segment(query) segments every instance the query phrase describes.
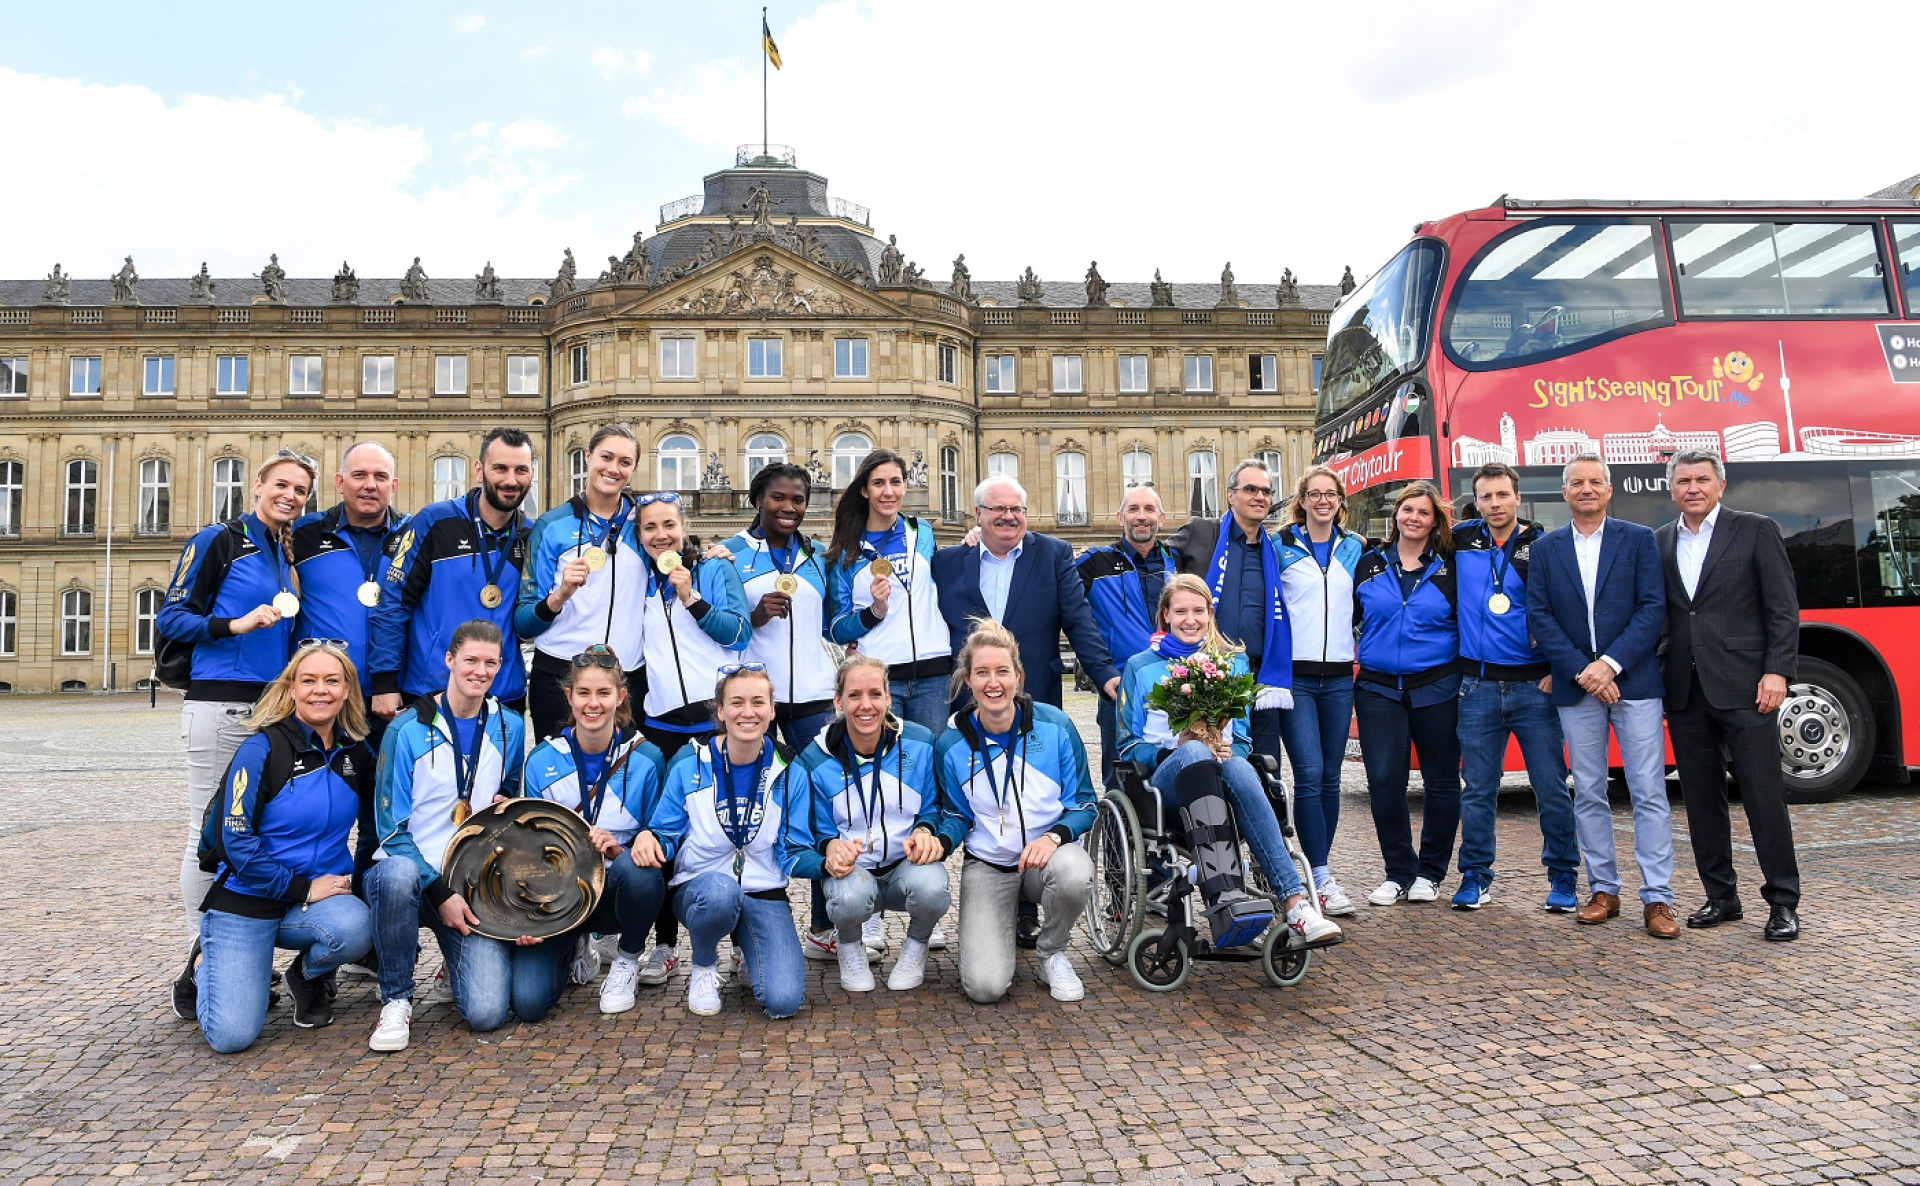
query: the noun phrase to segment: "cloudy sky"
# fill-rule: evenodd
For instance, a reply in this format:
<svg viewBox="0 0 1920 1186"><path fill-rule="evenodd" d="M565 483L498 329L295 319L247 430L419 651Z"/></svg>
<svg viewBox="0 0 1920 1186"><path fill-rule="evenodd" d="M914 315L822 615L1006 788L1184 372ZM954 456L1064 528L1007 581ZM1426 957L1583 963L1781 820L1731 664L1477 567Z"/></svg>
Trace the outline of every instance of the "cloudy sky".
<svg viewBox="0 0 1920 1186"><path fill-rule="evenodd" d="M785 63L771 82L771 133L936 276L963 250L977 278L1010 278L1030 264L1046 279L1077 279L1094 258L1108 279L1212 281L1230 259L1242 285L1272 284L1288 265L1306 282L1333 282L1348 263L1363 277L1394 252L1417 221L1516 197L1851 198L1920 171L1920 143L1906 140L1913 8L1896 4L1455 3L1285 4L873 0L816 4L777 0L768 14ZM660 205L690 194L761 130L758 4L539 3L139 4L16 5L1 24L0 109L11 113L0 151L8 187L0 275L40 277L58 260L81 276L107 276L130 251L145 276L255 273L272 251L292 275L329 276L344 256L364 276L398 276L417 253L432 276L471 275L490 259L504 275L550 276L566 246L588 267L656 224Z"/></svg>

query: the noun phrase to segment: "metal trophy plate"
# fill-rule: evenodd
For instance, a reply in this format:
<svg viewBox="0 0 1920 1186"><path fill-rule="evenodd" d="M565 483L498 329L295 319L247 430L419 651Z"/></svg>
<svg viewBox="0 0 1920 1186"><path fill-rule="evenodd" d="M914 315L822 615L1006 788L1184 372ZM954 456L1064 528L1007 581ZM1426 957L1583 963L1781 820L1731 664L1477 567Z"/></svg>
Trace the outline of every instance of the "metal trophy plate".
<svg viewBox="0 0 1920 1186"><path fill-rule="evenodd" d="M512 798L476 811L459 827L447 847L442 869L450 887L463 896L479 922L475 929L486 937L509 942L522 937L551 938L577 928L590 916L603 891L606 877L603 859L590 842L588 825L582 817L564 806L538 798Z"/></svg>

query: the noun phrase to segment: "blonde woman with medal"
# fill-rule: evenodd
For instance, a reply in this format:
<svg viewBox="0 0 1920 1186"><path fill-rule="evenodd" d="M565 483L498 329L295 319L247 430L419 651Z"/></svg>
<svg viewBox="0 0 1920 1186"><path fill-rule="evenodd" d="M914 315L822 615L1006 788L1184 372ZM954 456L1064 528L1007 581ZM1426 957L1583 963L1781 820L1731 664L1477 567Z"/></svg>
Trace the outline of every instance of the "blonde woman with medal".
<svg viewBox="0 0 1920 1186"><path fill-rule="evenodd" d="M476 1033L503 1025L513 1000L513 945L474 933L476 918L465 900L439 873L450 840L474 809L519 793L524 755L524 719L491 695L502 661L503 634L492 622L477 618L457 626L442 661L448 673L445 689L404 709L391 723L381 749L375 819L382 843L363 885L373 917L382 1015L368 1046L383 1053L404 1049L409 1041L421 925L431 929L440 945L454 1005Z"/></svg>
<svg viewBox="0 0 1920 1186"><path fill-rule="evenodd" d="M713 696L718 730L685 747L671 764L657 810L631 846L635 863L651 868L672 862L673 906L688 929L693 951L687 1008L699 1016L721 1011L717 944L731 934L755 998L775 1020L792 1016L804 1001L805 965L786 892L789 878L802 855L815 852L809 788L805 777L790 766L791 756L769 736L775 707L773 680L760 664L731 664L723 668Z"/></svg>
<svg viewBox="0 0 1920 1186"><path fill-rule="evenodd" d="M253 509L245 515L199 530L183 549L155 625L164 640L191 648L190 675L182 711L182 733L186 743L189 814L188 836L180 867L180 894L193 933L200 932L200 905L212 884L212 875L199 867L201 825L235 751L253 731L249 722L261 691L280 676L293 649L295 618L299 615L298 578L290 562L293 523L303 512L318 473L312 459L283 448L258 469L252 485ZM172 1005L177 1016L194 1017L196 996L194 969L201 944L192 939L185 966L172 985Z"/></svg>
<svg viewBox="0 0 1920 1186"><path fill-rule="evenodd" d="M569 714L564 688L571 658L593 644L607 647L633 665L625 677L632 695L644 695L641 661L641 602L647 587L647 561L638 544L634 499L625 492L639 455L639 442L625 425L611 424L598 428L587 442L586 481L581 492L543 515L532 528L513 621L518 636L535 644L527 691L534 739L545 740L558 734Z"/></svg>
<svg viewBox="0 0 1920 1186"><path fill-rule="evenodd" d="M641 644L648 685L640 730L669 763L694 736L711 729L714 674L723 666L736 662L753 637L739 572L727 557L701 558L687 540L684 502L677 491L640 496L636 510L638 539L649 566L641 608Z"/></svg>

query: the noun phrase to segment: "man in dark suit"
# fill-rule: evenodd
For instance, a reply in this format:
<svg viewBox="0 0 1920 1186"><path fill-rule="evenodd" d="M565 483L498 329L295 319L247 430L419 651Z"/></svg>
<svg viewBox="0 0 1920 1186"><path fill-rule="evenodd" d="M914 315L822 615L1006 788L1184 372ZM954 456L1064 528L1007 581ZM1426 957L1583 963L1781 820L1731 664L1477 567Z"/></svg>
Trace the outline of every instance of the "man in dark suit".
<svg viewBox="0 0 1920 1186"><path fill-rule="evenodd" d="M1778 525L1768 517L1721 506L1726 471L1718 455L1697 449L1677 453L1668 464L1669 489L1683 515L1657 531L1667 596L1667 635L1663 661L1668 722L1696 863L1708 901L1687 919L1688 927L1705 928L1742 917L1735 876L1722 747L1729 753L1764 881L1762 892L1771 909L1763 937L1786 942L1798 937L1799 879L1781 767L1778 711L1796 666L1799 613L1795 580Z"/></svg>
<svg viewBox="0 0 1920 1186"><path fill-rule="evenodd" d="M1587 867L1591 899L1575 914L1578 923L1595 926L1619 914L1619 881L1608 787L1608 729L1618 743L1633 808L1635 858L1641 872L1644 925L1654 937L1676 939L1681 931L1671 908L1672 836L1665 780L1662 710L1663 685L1656 650L1666 613L1664 582L1653 531L1606 515L1612 489L1607 465L1598 455L1582 454L1563 469L1563 496L1573 510L1573 521L1534 542L1527 579L1527 623L1552 668L1552 701L1558 709L1575 783L1576 835Z"/></svg>

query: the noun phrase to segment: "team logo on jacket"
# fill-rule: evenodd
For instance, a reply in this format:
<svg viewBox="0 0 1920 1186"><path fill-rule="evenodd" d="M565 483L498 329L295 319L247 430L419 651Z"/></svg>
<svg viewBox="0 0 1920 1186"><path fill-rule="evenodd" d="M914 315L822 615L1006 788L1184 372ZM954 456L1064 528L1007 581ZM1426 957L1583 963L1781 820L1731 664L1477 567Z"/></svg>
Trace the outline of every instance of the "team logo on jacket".
<svg viewBox="0 0 1920 1186"><path fill-rule="evenodd" d="M1046 743L1041 736L1036 733L1026 736L1024 747L1028 755L1033 756L1043 755L1046 751Z"/></svg>
<svg viewBox="0 0 1920 1186"><path fill-rule="evenodd" d="M342 757L340 768L340 772L343 777L353 777L355 774L355 770L352 760L351 755L346 755Z"/></svg>
<svg viewBox="0 0 1920 1186"><path fill-rule="evenodd" d="M1529 542L1516 550L1513 556L1513 562L1523 562L1529 560L1531 543Z"/></svg>
<svg viewBox="0 0 1920 1186"><path fill-rule="evenodd" d="M389 570L389 580L399 581L402 577L406 554L415 544L415 531L409 529L400 536L398 544L393 551L393 558Z"/></svg>
<svg viewBox="0 0 1920 1186"><path fill-rule="evenodd" d="M243 816L243 796L250 780L244 767L236 772L232 780L231 788L232 792L230 814L234 816Z"/></svg>

